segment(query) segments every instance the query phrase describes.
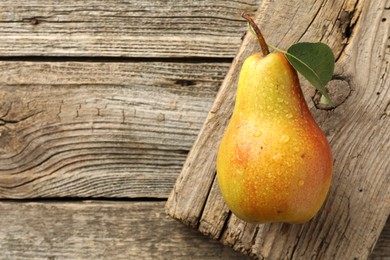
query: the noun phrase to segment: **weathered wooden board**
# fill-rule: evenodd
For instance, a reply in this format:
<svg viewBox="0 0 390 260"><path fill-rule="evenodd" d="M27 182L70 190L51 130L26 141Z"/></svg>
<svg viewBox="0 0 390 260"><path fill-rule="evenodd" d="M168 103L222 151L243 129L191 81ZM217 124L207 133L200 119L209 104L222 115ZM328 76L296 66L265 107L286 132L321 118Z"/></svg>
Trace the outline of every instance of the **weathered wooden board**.
<svg viewBox="0 0 390 260"><path fill-rule="evenodd" d="M155 1L151 0L142 1L136 0L125 1L121 0L109 1L100 0L70 1L18 0L1 0L0 5L0 56L74 56L147 57L234 57L242 35L245 31L245 22L239 17L242 11L255 11L260 0L225 1L221 0L212 1L198 0Z"/></svg>
<svg viewBox="0 0 390 260"><path fill-rule="evenodd" d="M151 197L166 198L209 109L239 45L246 26L240 15L242 11L254 11L261 0L227 1L148 1L105 1L93 0L81 1L4 0L0 2L0 116L0 198L73 197ZM0 201L0 259L93 259L100 258L127 259L131 258L160 259L243 259L243 257L172 220L166 218L162 212L163 202L55 202L45 201L30 203L20 201L10 202ZM270 8L263 14L266 21L278 21L267 33L282 33L279 41L283 47L296 40L291 35L299 34L309 41L315 35L330 42L336 54L342 57L344 45L353 29L360 12L353 13L355 1L346 1L344 10L335 22L331 19L339 9L321 9L322 2L314 2L310 13L301 8L308 3L280 3L280 10ZM200 227L204 233L217 234L228 216L228 211L222 209L222 215L215 214L215 207L225 207L219 196L218 188L214 182L214 189L208 199L215 202L206 204ZM389 224L387 224L371 259L384 259L389 256ZM102 57L101 62L69 62L57 56L82 57ZM16 56L39 56L43 58L31 58L32 62L17 62L3 61ZM307 22L285 15L287 7ZM111 57L139 57L131 62L126 59L111 59ZM186 59L141 59L145 57L152 58L182 57ZM379 97L385 100L387 94L379 88ZM216 224L208 225L208 218L215 218ZM381 80L387 83L388 68ZM311 18L313 22L309 30L306 24ZM367 236L376 237L376 229ZM192 56L208 58L192 60ZM267 245L271 246L271 239L266 239ZM326 15L330 20L320 21ZM318 110L317 119L322 117ZM285 26L292 26L289 32Z"/></svg>
<svg viewBox="0 0 390 260"><path fill-rule="evenodd" d="M388 259L390 258L390 219L389 217L384 228L378 240L372 253L369 257L370 260L379 259L383 260Z"/></svg>
<svg viewBox="0 0 390 260"><path fill-rule="evenodd" d="M83 202L32 202L28 203L0 202L0 259L243 259L242 255L207 238L195 231L187 228L182 224L167 217L163 212L164 202L107 202L85 201Z"/></svg>
<svg viewBox="0 0 390 260"><path fill-rule="evenodd" d="M132 258L141 259L246 259L242 254L236 253L231 249L211 240L175 221L167 217L163 212L164 202L126 202L92 201L70 202L4 202L0 203L0 259L128 259ZM386 237L383 236L370 258L372 260L386 259L390 254L388 244L384 244ZM387 242L390 234L390 225L387 225L387 236Z"/></svg>
<svg viewBox="0 0 390 260"><path fill-rule="evenodd" d="M239 220L229 212L221 197L215 178L215 160L219 142L232 111L238 74L243 60L251 53L258 49L256 41L251 35L247 36L220 90L201 131L187 159L166 206L168 214L233 248L258 258L275 259L365 259L370 254L390 212L390 160L390 144L389 140L390 126L390 81L389 77L390 55L390 0L369 1L312 1L263 1L258 13L258 21L268 41L282 48L298 41L321 41L329 44L334 51L337 61L334 79L330 84L332 94L337 100L336 108L328 111L316 109L310 99L315 94L303 80L303 89L311 108L311 112L326 134L331 144L335 160L334 177L330 193L322 210L313 220L304 225L271 224L267 225L248 224Z"/></svg>
<svg viewBox="0 0 390 260"><path fill-rule="evenodd" d="M14 62L0 61L0 198L67 197L167 197L204 120L230 64L226 63L144 62Z"/></svg>

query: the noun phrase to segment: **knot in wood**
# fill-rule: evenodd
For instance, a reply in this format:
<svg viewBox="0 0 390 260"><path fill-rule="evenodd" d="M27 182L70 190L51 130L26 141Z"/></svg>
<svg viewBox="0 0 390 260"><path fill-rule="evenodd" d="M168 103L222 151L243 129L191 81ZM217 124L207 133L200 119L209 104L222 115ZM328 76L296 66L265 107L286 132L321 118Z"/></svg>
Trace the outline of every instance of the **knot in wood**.
<svg viewBox="0 0 390 260"><path fill-rule="evenodd" d="M37 25L41 22L36 18L34 17L30 19L30 24L33 25Z"/></svg>
<svg viewBox="0 0 390 260"><path fill-rule="evenodd" d="M324 105L319 102L320 100L321 94L317 91L314 97L313 96L313 101L317 109L326 110L330 110L334 109L344 103L348 98L351 94L351 89L350 85L348 81L344 79L333 79L328 83L326 87L333 104L331 105Z"/></svg>

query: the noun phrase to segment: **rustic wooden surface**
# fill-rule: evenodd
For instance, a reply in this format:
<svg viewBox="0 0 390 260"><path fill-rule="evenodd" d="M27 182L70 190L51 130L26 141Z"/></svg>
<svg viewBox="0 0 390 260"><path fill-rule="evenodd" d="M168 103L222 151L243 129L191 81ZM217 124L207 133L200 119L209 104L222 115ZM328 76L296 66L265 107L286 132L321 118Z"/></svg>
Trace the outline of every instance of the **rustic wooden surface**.
<svg viewBox="0 0 390 260"><path fill-rule="evenodd" d="M218 62L212 63L166 62L43 62L0 61L0 132L0 198L67 197L145 197L166 198L169 193L213 101L217 90L228 68L228 63Z"/></svg>
<svg viewBox="0 0 390 260"><path fill-rule="evenodd" d="M375 259L388 259L390 255L390 245L389 247L390 241L390 219L389 217L384 228L377 242L373 251L369 257L370 260Z"/></svg>
<svg viewBox="0 0 390 260"><path fill-rule="evenodd" d="M241 11L256 11L260 0L226 1L222 0L210 1L197 1L187 0L173 1L133 0L125 1L121 0L107 1L98 0L76 1L67 1L67 5L60 1L26 0L3 0L0 4L0 9L2 13L0 17L0 56L61 56L148 57L233 57L240 43L240 36L246 29L240 15Z"/></svg>
<svg viewBox="0 0 390 260"><path fill-rule="evenodd" d="M193 259L238 259L243 255L208 238L170 218L164 212L164 202L125 202L86 201L82 202L32 202L26 203L0 202L0 225L3 231L7 226L6 232L0 232L0 243L1 259L140 259L179 259L189 257Z"/></svg>
<svg viewBox="0 0 390 260"><path fill-rule="evenodd" d="M0 259L128 259L133 256L148 259L243 259L242 255L165 216L163 207L191 147L203 123L241 42L246 26L240 15L242 11L255 12L261 0L227 1L109 1L89 0L81 2L74 1L6 0L0 2ZM389 256L389 243L390 225L387 225L371 258L378 259ZM281 26L288 17L285 8L276 15L268 14L268 18ZM303 11L291 6L290 11L304 17ZM205 220L202 224L203 230L212 230ZM281 42L288 45L290 36L286 36ZM214 187L213 197L218 197L218 187ZM302 33L305 29L297 22ZM218 207L225 207L220 201Z"/></svg>
<svg viewBox="0 0 390 260"><path fill-rule="evenodd" d="M329 111L316 109L309 98L314 95L305 82L303 87L311 107L311 111L326 134L331 144L335 160L334 178L330 193L323 208L312 221L304 225L293 225L279 224L261 225L247 224L231 214L222 200L215 177L215 164L218 145L233 109L235 92L239 70L245 58L259 48L255 38L250 35L246 37L220 90L171 194L166 207L171 216L232 247L256 258L277 259L343 259L347 258L364 259L370 254L385 224L390 211L390 183L389 110L390 94L389 83L390 41L389 20L390 14L389 1L382 0L373 2L351 1L311 1L303 3L299 1L291 1L287 9L285 2L264 1L258 12L258 22L269 42L275 43L282 48L296 41L323 41L331 46L337 59L334 81L330 85L332 94L337 101L337 107ZM281 17L279 22L269 23L272 15L277 13Z"/></svg>

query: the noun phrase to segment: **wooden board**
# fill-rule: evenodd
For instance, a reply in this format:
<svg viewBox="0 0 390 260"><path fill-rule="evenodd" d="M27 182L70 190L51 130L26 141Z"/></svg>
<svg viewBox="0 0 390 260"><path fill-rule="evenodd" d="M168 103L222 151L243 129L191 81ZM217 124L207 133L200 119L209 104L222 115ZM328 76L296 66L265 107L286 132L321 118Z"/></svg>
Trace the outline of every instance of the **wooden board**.
<svg viewBox="0 0 390 260"><path fill-rule="evenodd" d="M46 202L19 203L11 202L0 202L0 243L1 259L180 259L243 259L242 255L207 238L195 231L187 228L182 224L167 217L163 212L164 202L108 202L84 201L71 203L67 202Z"/></svg>
<svg viewBox="0 0 390 260"><path fill-rule="evenodd" d="M21 62L0 61L0 198L69 197L149 197L166 198L170 191L213 101L220 84L229 67L228 63L219 62L211 63L163 62L129 62L125 63L105 62Z"/></svg>
<svg viewBox="0 0 390 260"><path fill-rule="evenodd" d="M0 205L0 259L126 259L224 259L241 260L246 259L243 255L214 241L170 218L163 213L164 202L100 201L85 201L63 202L58 201L18 202L2 201ZM378 246L371 256L370 260L386 259L390 254L390 249L388 245L390 230L390 222L389 222L384 236L378 241Z"/></svg>
<svg viewBox="0 0 390 260"><path fill-rule="evenodd" d="M243 256L166 217L161 210L165 202L160 199L167 197L203 122L246 30L245 22L240 17L241 11L255 11L261 0L227 1L188 1L91 0L81 1L0 0L0 230L0 259L95 259L99 258L120 259L244 259ZM273 19L281 19L279 25L287 25L283 7L288 8L299 16L311 15L307 19L313 19L313 12L304 13L294 2L286 1L278 12L266 14ZM383 259L390 255L388 248L390 229L387 225L372 255L373 259ZM293 26L303 33L306 27L296 22ZM343 19L344 32L348 32L348 24ZM95 201L77 201L85 196ZM36 200L40 197L50 197L50 200ZM339 45L333 45L334 50L340 52ZM10 200L5 199L27 198L31 200ZM314 10L319 7L319 2L313 5ZM311 33L320 32L316 26ZM110 201L96 201L110 197ZM62 202L55 202L57 196Z"/></svg>
<svg viewBox="0 0 390 260"><path fill-rule="evenodd" d="M330 44L337 59L336 69L334 79L329 85L337 103L336 109L328 111L316 109L310 98L315 95L306 82L302 81L303 89L315 118L328 137L334 154L335 162L334 176L329 196L323 208L312 221L304 225L271 224L267 225L253 225L241 221L231 214L222 199L215 178L215 161L218 145L233 108L235 91L239 70L244 59L259 48L255 40L251 35L246 37L220 90L198 137L187 159L166 206L168 214L235 249L257 258L274 259L364 259L368 257L376 242L390 212L390 160L390 144L389 140L390 124L389 108L390 100L389 76L390 56L390 4L389 0L369 1L311 1L290 1L287 7L285 1L263 1L257 13L258 21L268 42L283 48L297 41L321 41Z"/></svg>
<svg viewBox="0 0 390 260"><path fill-rule="evenodd" d="M373 251L370 255L369 258L370 260L377 259L389 259L390 257L390 219L389 217L384 228L377 242Z"/></svg>
<svg viewBox="0 0 390 260"><path fill-rule="evenodd" d="M53 1L35 0L32 4L31 0L1 0L0 5L0 56L44 56L143 57L218 57L223 58L234 57L242 35L246 31L245 22L239 17L242 11L255 11L260 0L228 1L221 0L211 1L198 1L186 0L170 1L136 0L122 1L118 0L112 1L91 0L83 1Z"/></svg>

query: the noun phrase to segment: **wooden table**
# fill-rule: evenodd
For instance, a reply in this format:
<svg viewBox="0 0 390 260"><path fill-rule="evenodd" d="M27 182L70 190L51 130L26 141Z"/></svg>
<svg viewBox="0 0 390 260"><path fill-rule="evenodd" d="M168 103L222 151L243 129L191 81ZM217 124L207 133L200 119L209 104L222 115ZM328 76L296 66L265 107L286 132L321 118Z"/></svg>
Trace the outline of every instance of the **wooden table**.
<svg viewBox="0 0 390 260"><path fill-rule="evenodd" d="M243 256L166 216L163 208L167 198L213 102L217 92L236 54L246 29L246 23L239 17L242 11L255 12L262 1L256 0L235 1L135 1L117 1L90 0L84 1L2 0L0 4L0 239L0 259L178 259L243 259ZM370 258L390 257L390 226L389 221ZM337 22L332 30L341 30L346 36L352 35L357 22L349 20L348 24ZM383 16L381 23L389 24L389 1L380 0L383 7L377 11ZM287 5L284 14L269 16L274 24L285 23L283 16L289 13ZM353 17L352 10L361 10L362 1L355 1L355 6L341 5ZM387 47L385 69L383 80L388 82L389 52ZM379 95L389 98L389 86L383 86ZM321 34L326 34L327 28L319 29L314 25L306 30L316 29ZM327 1L310 1L317 8ZM377 37L385 37L389 30L377 33ZM341 22L345 13L339 12ZM283 45L289 44L287 35Z"/></svg>

